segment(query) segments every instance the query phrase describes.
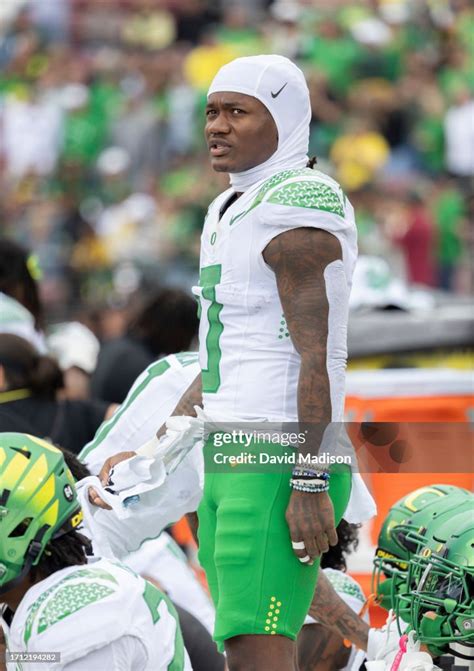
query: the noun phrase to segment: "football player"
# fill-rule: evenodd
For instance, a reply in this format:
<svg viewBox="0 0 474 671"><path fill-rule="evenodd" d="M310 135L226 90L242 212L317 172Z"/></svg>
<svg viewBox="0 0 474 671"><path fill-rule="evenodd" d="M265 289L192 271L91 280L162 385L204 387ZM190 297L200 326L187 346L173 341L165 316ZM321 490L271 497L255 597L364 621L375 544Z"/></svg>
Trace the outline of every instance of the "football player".
<svg viewBox="0 0 474 671"><path fill-rule="evenodd" d="M20 662L25 661L31 671L47 668L45 661L59 671L91 671L97 669L109 669L113 671L129 671L190 670L190 664L183 642L175 609L167 597L154 586L120 563L102 559L88 565L86 555L90 543L77 529L82 519L82 512L78 504L73 477L60 450L40 439L25 434L1 433L0 441L0 600L3 604L1 624L6 640L11 662L6 665L8 669L22 668ZM43 658L47 652L58 654L54 660Z"/></svg>
<svg viewBox="0 0 474 671"><path fill-rule="evenodd" d="M411 557L405 585L399 589L397 597L398 606L415 632L419 643L426 645L431 655L437 656L449 653L462 659L474 661L474 497L469 507L465 506L463 511L455 511L441 523L436 523L436 529L420 540L419 534L408 534L408 540L414 543L419 543L416 553Z"/></svg>
<svg viewBox="0 0 474 671"><path fill-rule="evenodd" d="M374 558L373 589L379 604L387 610L396 608L396 596L400 588L404 588L410 558L418 548L411 535L414 531L424 537L431 537L439 520L445 520L464 510L472 510L474 501L472 493L465 489L450 485L436 484L418 489L401 498L390 509L379 533L378 544Z"/></svg>

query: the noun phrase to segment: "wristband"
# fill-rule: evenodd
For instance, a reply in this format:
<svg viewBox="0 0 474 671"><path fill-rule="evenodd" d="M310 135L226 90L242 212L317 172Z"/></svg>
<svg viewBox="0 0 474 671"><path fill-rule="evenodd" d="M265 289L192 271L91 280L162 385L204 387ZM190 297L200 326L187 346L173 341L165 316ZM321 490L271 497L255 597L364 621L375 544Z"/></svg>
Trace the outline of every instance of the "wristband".
<svg viewBox="0 0 474 671"><path fill-rule="evenodd" d="M300 484L301 481L290 479L289 485L293 490L302 492L313 493L325 493L329 491L329 484L327 481L322 484L310 484L304 481L303 484Z"/></svg>
<svg viewBox="0 0 474 671"><path fill-rule="evenodd" d="M291 483L296 484L300 486L306 486L310 487L317 486L324 486L324 487L328 486L328 480L318 479L314 478L314 479L295 478L291 478Z"/></svg>
<svg viewBox="0 0 474 671"><path fill-rule="evenodd" d="M293 469L292 473L292 477L296 477L298 478L302 477L307 478L315 478L325 480L330 480L330 473L323 471L316 471L316 470L299 467L298 466Z"/></svg>

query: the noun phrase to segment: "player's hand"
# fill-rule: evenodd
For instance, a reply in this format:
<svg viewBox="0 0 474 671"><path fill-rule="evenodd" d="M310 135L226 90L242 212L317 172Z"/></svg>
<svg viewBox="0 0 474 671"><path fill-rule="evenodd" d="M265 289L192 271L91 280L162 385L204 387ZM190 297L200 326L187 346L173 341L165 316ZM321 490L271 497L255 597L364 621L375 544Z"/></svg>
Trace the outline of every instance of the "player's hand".
<svg viewBox="0 0 474 671"><path fill-rule="evenodd" d="M332 501L327 493L307 493L293 490L286 512L286 520L289 528L292 545L294 553L302 562L311 565L323 553L328 551L330 546L335 546L338 541L337 533L335 528L334 511Z"/></svg>
<svg viewBox="0 0 474 671"><path fill-rule="evenodd" d="M111 469L119 463L136 455L136 452L132 451L123 451L125 452L120 452L107 459L104 463L100 471L98 476L104 488L109 482L110 473ZM88 494L90 502L99 507L107 510L111 510L111 508L100 496L95 488L89 487Z"/></svg>

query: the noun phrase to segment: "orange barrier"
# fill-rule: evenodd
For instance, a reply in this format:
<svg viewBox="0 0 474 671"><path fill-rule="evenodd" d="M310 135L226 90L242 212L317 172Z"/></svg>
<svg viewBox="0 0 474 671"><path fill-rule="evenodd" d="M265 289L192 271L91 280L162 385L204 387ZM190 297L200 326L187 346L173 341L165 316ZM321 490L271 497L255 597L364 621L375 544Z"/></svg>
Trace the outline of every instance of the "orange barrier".
<svg viewBox="0 0 474 671"><path fill-rule="evenodd" d="M474 399L470 396L457 396L418 397L374 398L346 397L346 413L351 421L390 422L467 422L474 408ZM378 507L378 514L372 523L371 534L372 542L376 545L378 534L384 519L393 503L416 488L436 483L449 484L470 489L474 486L474 473L412 473L396 474L372 473L368 478L368 483Z"/></svg>
<svg viewBox="0 0 474 671"><path fill-rule="evenodd" d="M473 419L474 400L471 396L463 395L431 396L376 398L365 398L357 396L347 396L346 401L346 418L351 422L467 422ZM370 535L372 543L376 547L379 531L391 506L398 500L417 488L438 483L453 485L472 490L474 485L474 473L429 473L379 473L363 474L377 504L378 514L371 522ZM371 605L369 610L371 626L379 627L384 624L387 614L385 610L377 606ZM367 597L371 592L371 573L351 574L360 584Z"/></svg>
<svg viewBox="0 0 474 671"><path fill-rule="evenodd" d="M350 421L391 422L467 422L472 419L474 411L474 400L472 396L466 395L465 396L407 397L385 398L364 398L353 396L347 396L345 405L346 415Z"/></svg>

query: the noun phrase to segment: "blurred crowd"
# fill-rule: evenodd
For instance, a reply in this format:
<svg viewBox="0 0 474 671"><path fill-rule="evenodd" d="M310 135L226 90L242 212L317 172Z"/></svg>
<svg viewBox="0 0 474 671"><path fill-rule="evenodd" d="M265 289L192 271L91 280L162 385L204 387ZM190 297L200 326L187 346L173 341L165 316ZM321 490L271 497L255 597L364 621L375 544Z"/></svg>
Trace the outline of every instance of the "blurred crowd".
<svg viewBox="0 0 474 671"><path fill-rule="evenodd" d="M103 322L69 321L52 325L47 323L47 307L41 300L41 286L35 277L34 256L15 241L0 237L0 431L15 431L45 437L73 452L79 452L93 437L104 420L108 419L125 399L133 382L157 359L167 355L196 349L198 322L195 300L180 288L157 288L141 293L125 311L105 310L101 313ZM113 317L114 326L106 329L108 311Z"/></svg>
<svg viewBox="0 0 474 671"><path fill-rule="evenodd" d="M474 172L474 14L470 0L374 0L365 2L290 0L240 2L193 0L11 0L0 4L0 233L34 250L42 276L41 289L48 320L88 318L112 305L125 306L144 288L179 286L189 289L197 274L200 229L210 200L227 185L227 178L210 170L202 137L207 86L220 66L239 55L277 52L296 60L307 76L312 99L311 154L318 156L318 167L338 179L356 207L360 252L386 259L395 273L410 282L465 294L473 286L469 259L474 247L472 180ZM102 325L102 334L122 332L112 324Z"/></svg>

